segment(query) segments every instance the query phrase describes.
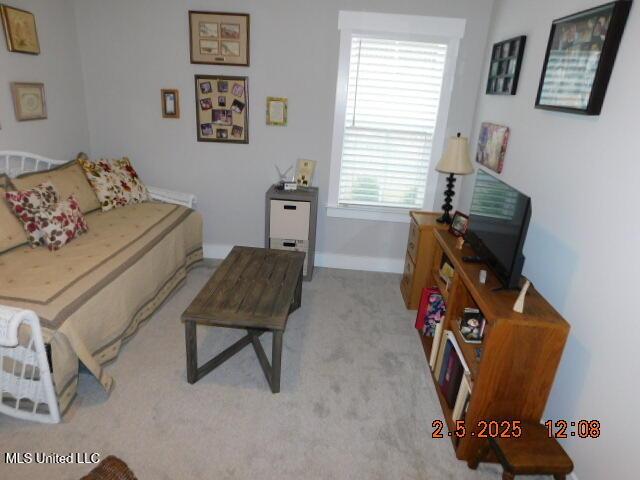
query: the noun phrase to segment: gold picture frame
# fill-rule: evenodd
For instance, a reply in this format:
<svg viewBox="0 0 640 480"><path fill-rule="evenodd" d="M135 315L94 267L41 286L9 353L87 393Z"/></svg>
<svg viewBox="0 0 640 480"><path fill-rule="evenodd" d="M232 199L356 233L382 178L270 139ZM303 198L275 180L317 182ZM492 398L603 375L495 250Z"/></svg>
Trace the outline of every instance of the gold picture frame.
<svg viewBox="0 0 640 480"><path fill-rule="evenodd" d="M248 89L248 76L195 75L197 138L198 142L215 142L249 144L249 121L248 110L249 106Z"/></svg>
<svg viewBox="0 0 640 480"><path fill-rule="evenodd" d="M40 54L40 46L37 31L35 17L33 14L27 11L5 5L0 5L0 15L4 29L8 51L36 55Z"/></svg>
<svg viewBox="0 0 640 480"><path fill-rule="evenodd" d="M267 97L266 114L266 121L267 125L278 126L287 126L288 98L276 97Z"/></svg>
<svg viewBox="0 0 640 480"><path fill-rule="evenodd" d="M19 121L26 121L43 119L47 119L45 92L43 83L34 83L12 82L11 88L16 118Z"/></svg>
<svg viewBox="0 0 640 480"><path fill-rule="evenodd" d="M163 118L176 119L180 119L180 112L179 91L176 89L161 89L161 96L162 116Z"/></svg>
<svg viewBox="0 0 640 480"><path fill-rule="evenodd" d="M190 59L192 64L205 64L243 66L249 66L250 22L250 15L241 13L197 11L189 11L190 53Z"/></svg>

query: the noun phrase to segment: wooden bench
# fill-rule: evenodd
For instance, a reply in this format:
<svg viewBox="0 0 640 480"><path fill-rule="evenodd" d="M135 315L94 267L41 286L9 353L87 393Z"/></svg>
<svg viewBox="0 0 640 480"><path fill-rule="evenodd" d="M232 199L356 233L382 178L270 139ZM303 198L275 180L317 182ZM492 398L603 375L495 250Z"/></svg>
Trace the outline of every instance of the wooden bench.
<svg viewBox="0 0 640 480"><path fill-rule="evenodd" d="M479 463L485 459L491 450L503 467L503 480L511 480L517 475L553 475L555 480L564 480L573 469L573 464L570 458L555 438L549 438L547 428L542 425L533 423L522 423L522 433L521 437L499 438L489 438L487 444L480 449L476 458L468 462L469 468L476 469Z"/></svg>
<svg viewBox="0 0 640 480"><path fill-rule="evenodd" d="M303 266L306 253L235 246L227 257L218 267L211 278L181 316L185 326L187 377L189 383L193 384L251 343L273 393L280 392L281 361L283 337L289 314L301 306ZM201 366L197 366L197 347L196 328L197 324L217 327L243 329L247 331L247 335ZM271 366L258 338L268 331L273 332Z"/></svg>

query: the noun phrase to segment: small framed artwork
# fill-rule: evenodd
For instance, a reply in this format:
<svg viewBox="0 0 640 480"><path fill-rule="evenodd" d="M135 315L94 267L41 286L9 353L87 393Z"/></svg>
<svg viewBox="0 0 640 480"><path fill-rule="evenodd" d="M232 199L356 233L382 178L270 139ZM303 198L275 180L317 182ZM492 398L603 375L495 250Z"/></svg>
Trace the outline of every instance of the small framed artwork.
<svg viewBox="0 0 640 480"><path fill-rule="evenodd" d="M248 120L248 78L237 76L223 76L195 75L197 135L198 141L208 142L249 143Z"/></svg>
<svg viewBox="0 0 640 480"><path fill-rule="evenodd" d="M267 119L266 121L267 125L282 126L287 126L287 116L288 102L287 98L267 97Z"/></svg>
<svg viewBox="0 0 640 480"><path fill-rule="evenodd" d="M516 95L520 71L523 58L526 41L526 36L520 36L505 41L494 44L492 54L486 90L486 94L499 95Z"/></svg>
<svg viewBox="0 0 640 480"><path fill-rule="evenodd" d="M313 176L315 171L316 162L312 160L298 159L296 167L296 171L295 176L296 181L299 186L308 187L312 185Z"/></svg>
<svg viewBox="0 0 640 480"><path fill-rule="evenodd" d="M477 162L498 173L502 172L506 151L510 134L510 131L508 127L485 122L481 124L476 157Z"/></svg>
<svg viewBox="0 0 640 480"><path fill-rule="evenodd" d="M32 13L12 7L4 5L0 5L0 14L4 29L8 51L37 55L40 53L40 48L36 25L35 17Z"/></svg>
<svg viewBox="0 0 640 480"><path fill-rule="evenodd" d="M249 66L250 18L249 14L220 12L196 11L189 11L190 39L190 49L191 63L198 64L207 64L245 66Z"/></svg>
<svg viewBox="0 0 640 480"><path fill-rule="evenodd" d="M555 20L552 25L536 101L536 108L588 115L600 115L609 81L632 2L628 0L620 0Z"/></svg>
<svg viewBox="0 0 640 480"><path fill-rule="evenodd" d="M458 211L456 211L453 217L452 222L449 228L450 233L457 237L461 237L465 235L467 231L469 221L468 216Z"/></svg>
<svg viewBox="0 0 640 480"><path fill-rule="evenodd" d="M177 89L161 89L162 110L162 114L163 118L178 119L180 118L179 93Z"/></svg>
<svg viewBox="0 0 640 480"><path fill-rule="evenodd" d="M16 118L19 121L23 121L43 119L47 118L44 83L25 83L11 82L11 88Z"/></svg>

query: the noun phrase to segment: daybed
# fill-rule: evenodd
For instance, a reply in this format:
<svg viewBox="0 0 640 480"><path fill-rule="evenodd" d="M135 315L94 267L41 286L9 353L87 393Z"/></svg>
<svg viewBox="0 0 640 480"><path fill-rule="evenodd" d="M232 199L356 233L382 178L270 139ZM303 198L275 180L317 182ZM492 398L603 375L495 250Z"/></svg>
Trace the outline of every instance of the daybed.
<svg viewBox="0 0 640 480"><path fill-rule="evenodd" d="M52 252L43 247L32 248L26 243L0 254L0 315L4 306L34 311L39 318L45 345L50 346L49 354L59 409L63 415L76 395L79 361L83 363L108 392L115 382L101 366L117 356L124 339L135 333L138 328L185 278L188 269L202 259L202 218L192 207L194 196L150 188L151 201L103 212L99 209L85 214L89 230L58 251ZM7 173L16 184L26 171L48 170L28 176L33 183L49 180L54 184L71 181L63 171L66 163L20 152L0 152L0 174ZM0 399L3 392L2 382L8 383L5 364L5 377L0 377Z"/></svg>

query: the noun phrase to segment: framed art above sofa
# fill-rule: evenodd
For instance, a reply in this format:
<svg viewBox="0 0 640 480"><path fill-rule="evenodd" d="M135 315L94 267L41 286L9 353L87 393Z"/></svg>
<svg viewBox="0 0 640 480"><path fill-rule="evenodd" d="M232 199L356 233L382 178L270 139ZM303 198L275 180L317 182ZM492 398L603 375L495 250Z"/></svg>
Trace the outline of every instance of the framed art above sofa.
<svg viewBox="0 0 640 480"><path fill-rule="evenodd" d="M536 108L588 115L599 115L601 111L610 78L632 2L628 0L620 0L555 20L552 25L536 101Z"/></svg>

